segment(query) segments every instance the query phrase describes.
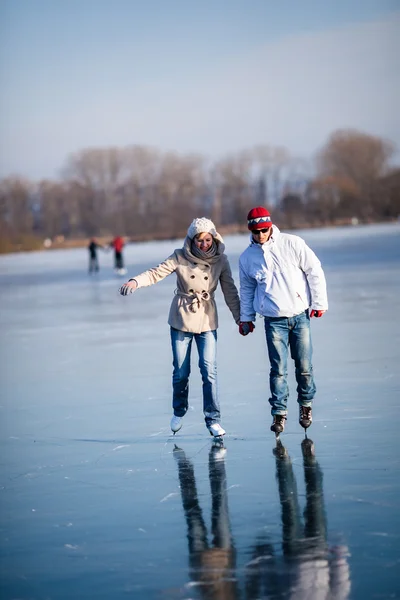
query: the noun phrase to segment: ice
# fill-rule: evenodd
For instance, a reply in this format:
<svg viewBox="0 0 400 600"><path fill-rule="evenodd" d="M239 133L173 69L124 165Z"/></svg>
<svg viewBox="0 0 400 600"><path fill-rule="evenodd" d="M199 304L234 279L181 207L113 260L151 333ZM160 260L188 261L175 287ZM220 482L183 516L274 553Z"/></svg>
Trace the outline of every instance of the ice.
<svg viewBox="0 0 400 600"><path fill-rule="evenodd" d="M0 598L104 599L215 598L244 599L269 598L356 599L397 597L399 593L400 507L399 362L400 224L298 231L322 260L328 283L330 309L326 316L312 323L317 395L309 447L298 424L293 371L287 428L278 447L269 429L268 364L262 320L258 318L254 334L241 338L220 293L217 298L220 316L218 351L220 392L226 451L214 447L202 420L201 385L194 349L189 409L182 430L174 437L168 428L171 415L171 358L167 315L175 284L174 277L124 298L116 293L123 280L112 273L112 253L100 253L100 274L88 277L86 248L0 256L1 347ZM160 262L181 244L181 240L127 245L125 254L129 277ZM248 245L248 234L227 236L225 242L236 282L239 253Z"/></svg>

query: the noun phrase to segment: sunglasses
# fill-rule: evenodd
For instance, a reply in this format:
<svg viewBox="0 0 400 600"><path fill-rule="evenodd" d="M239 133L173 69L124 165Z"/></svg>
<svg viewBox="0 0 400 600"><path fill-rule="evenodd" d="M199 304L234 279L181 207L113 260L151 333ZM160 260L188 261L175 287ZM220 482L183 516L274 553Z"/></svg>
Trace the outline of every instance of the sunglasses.
<svg viewBox="0 0 400 600"><path fill-rule="evenodd" d="M255 235L265 234L265 233L269 232L270 228L264 228L266 229L262 229L252 230L252 234Z"/></svg>

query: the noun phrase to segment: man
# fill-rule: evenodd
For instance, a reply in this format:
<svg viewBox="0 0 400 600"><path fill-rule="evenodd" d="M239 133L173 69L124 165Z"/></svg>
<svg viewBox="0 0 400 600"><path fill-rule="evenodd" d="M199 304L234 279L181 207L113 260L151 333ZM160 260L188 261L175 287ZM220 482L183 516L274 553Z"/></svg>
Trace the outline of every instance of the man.
<svg viewBox="0 0 400 600"><path fill-rule="evenodd" d="M281 233L277 226L272 224L270 213L263 207L255 207L248 213L248 227L251 232L251 243L239 258L241 317L239 331L243 336L253 331L256 312L264 317L266 337L270 364L271 413L274 418L270 429L278 435L283 432L287 413L287 403L289 392L287 380L287 364L289 347L295 366L299 411L299 423L305 430L312 424L312 403L316 390L313 375L310 317L321 317L328 308L326 285L324 274L320 262L314 253L301 238L295 235Z"/></svg>
<svg viewBox="0 0 400 600"><path fill-rule="evenodd" d="M91 239L88 246L89 256L89 275L93 272L98 272L99 270L99 265L97 252L98 248L102 248L104 247L99 244L98 244L95 238L91 238Z"/></svg>

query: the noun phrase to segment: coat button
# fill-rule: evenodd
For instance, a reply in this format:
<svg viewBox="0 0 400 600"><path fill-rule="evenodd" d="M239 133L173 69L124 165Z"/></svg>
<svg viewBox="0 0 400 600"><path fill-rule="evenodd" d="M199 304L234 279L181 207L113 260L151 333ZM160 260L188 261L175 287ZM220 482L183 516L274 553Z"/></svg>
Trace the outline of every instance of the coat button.
<svg viewBox="0 0 400 600"><path fill-rule="evenodd" d="M205 276L204 279L207 280L208 280L208 276Z"/></svg>
<svg viewBox="0 0 400 600"><path fill-rule="evenodd" d="M193 275L191 275L190 278L193 279L196 277Z"/></svg>

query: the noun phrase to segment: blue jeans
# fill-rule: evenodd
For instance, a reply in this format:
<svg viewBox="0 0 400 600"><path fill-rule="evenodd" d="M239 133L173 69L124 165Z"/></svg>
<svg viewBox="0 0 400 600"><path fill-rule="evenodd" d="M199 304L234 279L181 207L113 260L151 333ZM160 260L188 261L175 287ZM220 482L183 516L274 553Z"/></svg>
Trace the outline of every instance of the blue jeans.
<svg viewBox="0 0 400 600"><path fill-rule="evenodd" d="M173 375L172 379L173 389L173 407L174 415L182 417L186 414L188 407L190 364L192 342L194 337L197 346L199 357L199 364L203 385L203 409L205 420L207 426L220 421L220 409L217 394L217 364L216 360L217 348L217 334L216 330L204 332L199 334L181 331L171 327L170 331L173 356Z"/></svg>
<svg viewBox="0 0 400 600"><path fill-rule="evenodd" d="M272 407L271 414L286 415L289 392L287 380L287 371L288 351L290 347L291 358L295 361L295 373L297 385L298 404L311 407L316 391L313 375L312 360L312 349L309 310L291 318L281 317L265 317L265 328L268 351L271 368L270 373L270 383L271 397L269 401Z"/></svg>

